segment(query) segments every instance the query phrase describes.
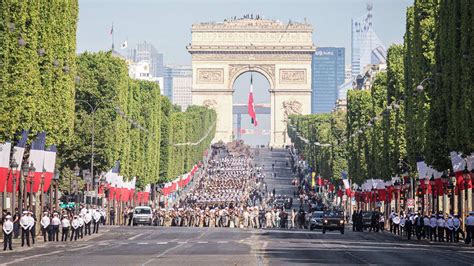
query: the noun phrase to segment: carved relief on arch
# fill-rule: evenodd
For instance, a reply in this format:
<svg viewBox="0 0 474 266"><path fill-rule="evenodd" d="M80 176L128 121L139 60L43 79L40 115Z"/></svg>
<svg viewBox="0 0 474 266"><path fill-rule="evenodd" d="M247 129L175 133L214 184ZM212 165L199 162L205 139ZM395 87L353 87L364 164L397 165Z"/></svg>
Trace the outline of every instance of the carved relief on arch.
<svg viewBox="0 0 474 266"><path fill-rule="evenodd" d="M286 123L288 122L288 118L290 115L297 114L302 114L302 103L294 99L290 99L290 100L283 101L282 105L283 117L283 122Z"/></svg>
<svg viewBox="0 0 474 266"><path fill-rule="evenodd" d="M229 67L229 78L228 83L233 86L233 83L241 73L252 71L257 72L265 76L268 80L270 84L271 88L273 88L275 83L275 65L269 64L260 64L256 65L242 64L230 64Z"/></svg>
<svg viewBox="0 0 474 266"><path fill-rule="evenodd" d="M204 100L202 105L210 109L217 111L217 108L218 104L216 100L214 99L207 99L205 100Z"/></svg>

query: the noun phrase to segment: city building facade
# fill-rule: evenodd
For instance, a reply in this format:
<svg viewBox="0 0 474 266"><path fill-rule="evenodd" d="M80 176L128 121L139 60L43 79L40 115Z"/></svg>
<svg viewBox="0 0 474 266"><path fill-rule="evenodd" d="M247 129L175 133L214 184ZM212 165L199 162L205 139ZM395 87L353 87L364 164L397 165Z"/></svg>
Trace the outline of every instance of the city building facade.
<svg viewBox="0 0 474 266"><path fill-rule="evenodd" d="M158 50L151 44L145 41L142 43L138 43L135 48L129 50L128 55L128 59L136 63L143 61L148 61L150 65L150 75L153 77L163 77L164 73L163 54L158 52Z"/></svg>
<svg viewBox="0 0 474 266"><path fill-rule="evenodd" d="M164 79L164 94L170 99L172 103L180 106L183 111L192 103L192 78L193 78L191 66L166 66L164 71L165 75L163 81Z"/></svg>
<svg viewBox="0 0 474 266"><path fill-rule="evenodd" d="M338 89L340 85L344 83L345 75L345 48L327 47L318 47L312 58L312 102L311 107L312 113L328 113L333 109L338 98Z"/></svg>

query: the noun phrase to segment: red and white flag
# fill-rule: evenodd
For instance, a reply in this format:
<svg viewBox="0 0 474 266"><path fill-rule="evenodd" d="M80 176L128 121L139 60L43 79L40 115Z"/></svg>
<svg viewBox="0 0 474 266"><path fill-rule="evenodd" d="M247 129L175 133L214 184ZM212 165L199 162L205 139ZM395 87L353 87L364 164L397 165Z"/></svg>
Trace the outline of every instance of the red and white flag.
<svg viewBox="0 0 474 266"><path fill-rule="evenodd" d="M347 172L343 171L342 174L342 179L346 193L346 195L350 197L351 196L351 192L350 185L347 175Z"/></svg>
<svg viewBox="0 0 474 266"><path fill-rule="evenodd" d="M34 164L33 165L35 169L34 173L30 173L29 178L33 178L33 188L30 187L31 182L32 181L28 180L26 188L28 192L37 192L39 189L41 181L41 178L43 171L45 155L45 144L46 132L40 132L32 143L31 147L28 161L28 165Z"/></svg>
<svg viewBox="0 0 474 266"><path fill-rule="evenodd" d="M251 123L255 125L253 126L257 126L258 124L256 117L255 109L254 105L253 92L253 75L251 74L250 88L248 100L248 111L249 115L251 118Z"/></svg>
<svg viewBox="0 0 474 266"><path fill-rule="evenodd" d="M57 150L55 145L52 145L45 151L44 156L44 168L45 172L44 173L44 177L43 192L47 192L49 189L54 173L55 169L56 157Z"/></svg>
<svg viewBox="0 0 474 266"><path fill-rule="evenodd" d="M10 142L6 142L4 143L0 143L0 192L4 192L6 183L7 183L7 179L9 175L10 151L11 153L11 144Z"/></svg>

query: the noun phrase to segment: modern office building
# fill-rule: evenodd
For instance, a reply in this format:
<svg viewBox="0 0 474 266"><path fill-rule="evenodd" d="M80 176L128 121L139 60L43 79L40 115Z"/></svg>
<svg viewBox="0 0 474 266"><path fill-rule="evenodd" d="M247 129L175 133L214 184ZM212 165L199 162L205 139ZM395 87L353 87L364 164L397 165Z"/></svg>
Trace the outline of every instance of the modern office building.
<svg viewBox="0 0 474 266"><path fill-rule="evenodd" d="M338 89L340 85L344 83L345 75L345 48L327 47L318 47L313 56L312 63L312 113L325 113L330 112L335 106L336 101L338 98Z"/></svg>
<svg viewBox="0 0 474 266"><path fill-rule="evenodd" d="M367 4L366 14L357 19L352 19L351 32L351 56L352 78L354 79L359 75L361 75L365 66L372 64L386 64L386 49L376 34L373 28L372 17L372 4Z"/></svg>
<svg viewBox="0 0 474 266"><path fill-rule="evenodd" d="M164 69L164 95L170 99L172 103L181 106L182 110L186 110L188 106L192 103L192 96L191 92L192 88L192 70L191 66L166 66Z"/></svg>
<svg viewBox="0 0 474 266"><path fill-rule="evenodd" d="M150 75L153 77L163 77L164 73L163 54L158 52L156 48L151 44L150 44L145 41L142 43L138 43L135 48L129 50L128 55L128 59L136 63L143 61L148 61L150 64Z"/></svg>

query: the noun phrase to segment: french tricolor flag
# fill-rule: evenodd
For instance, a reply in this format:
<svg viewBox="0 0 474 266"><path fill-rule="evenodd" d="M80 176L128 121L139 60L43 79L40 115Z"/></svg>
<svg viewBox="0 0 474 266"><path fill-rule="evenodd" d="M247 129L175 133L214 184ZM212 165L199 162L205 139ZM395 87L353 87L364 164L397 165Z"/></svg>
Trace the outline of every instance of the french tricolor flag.
<svg viewBox="0 0 474 266"><path fill-rule="evenodd" d="M35 172L30 174L30 178L33 177L33 188L30 187L30 182L27 182L27 187L26 185L27 192L38 192L41 181L41 177L43 173L43 169L45 156L45 144L46 132L40 132L32 143L29 156L28 163L30 166L32 163L35 168Z"/></svg>
<svg viewBox="0 0 474 266"><path fill-rule="evenodd" d="M56 156L57 150L55 145L51 145L44 153L44 171L45 169L44 175L44 179L43 192L47 192L49 189L51 182L52 178L54 174L56 160Z"/></svg>
<svg viewBox="0 0 474 266"><path fill-rule="evenodd" d="M253 76L251 73L250 88L248 99L248 111L249 115L251 118L251 123L255 126L259 125L258 124L256 117L255 106L254 108L253 90Z"/></svg>
<svg viewBox="0 0 474 266"><path fill-rule="evenodd" d="M18 165L17 169L12 169L13 174L12 172L12 174L16 180L15 184L15 188L13 188L13 178L9 178L7 182L7 192L12 193L10 192L16 191L14 192L18 191L19 185L19 180L21 173L21 167L23 162L23 158L26 144L28 136L28 131L24 130L22 132L21 139L16 144L13 149L13 158L17 164Z"/></svg>
<svg viewBox="0 0 474 266"><path fill-rule="evenodd" d="M11 144L10 142L0 143L0 192L4 192L7 179L9 175L9 164L10 160Z"/></svg>

